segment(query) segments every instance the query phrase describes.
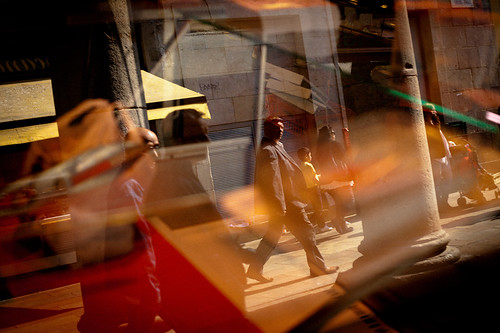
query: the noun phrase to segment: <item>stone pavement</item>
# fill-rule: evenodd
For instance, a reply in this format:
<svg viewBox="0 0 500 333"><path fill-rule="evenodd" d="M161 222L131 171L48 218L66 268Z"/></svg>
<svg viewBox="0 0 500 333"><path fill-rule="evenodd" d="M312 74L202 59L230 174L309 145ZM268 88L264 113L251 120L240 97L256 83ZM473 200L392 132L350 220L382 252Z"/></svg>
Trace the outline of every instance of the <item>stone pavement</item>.
<svg viewBox="0 0 500 333"><path fill-rule="evenodd" d="M346 292L341 287L335 284L338 274L309 278L309 273L304 253L293 236L288 234L283 236L277 250L264 267L264 275L275 278L272 282L263 284L249 279L246 302L250 318L270 332L279 332L288 331L327 301L338 298ZM457 265L466 265L492 253L500 253L500 200L496 198L494 191L484 191L488 204L476 207L469 199L467 207L463 208L457 206L458 193L451 194L449 199L452 209L441 218L441 226L450 236L449 246L460 249L461 257ZM340 236L335 230L317 235L318 246L328 265L339 265L342 272L351 268L354 261L362 255L356 250L363 238L362 223L356 215L349 217L353 231ZM387 326L379 317L361 302L356 302L342 313L329 326L337 332L359 332L392 331L391 327ZM256 248L259 240L246 243L247 247Z"/></svg>
<svg viewBox="0 0 500 333"><path fill-rule="evenodd" d="M264 267L264 274L275 279L269 283L260 283L254 280L248 279L248 286L246 290L246 302L249 318L255 322L267 332L281 332L288 331L325 302L342 294L342 288L332 288L339 273L310 278L305 254L300 245L292 234L284 234L281 239L278 247ZM336 265L340 267L340 271L350 269L354 260L361 255L356 249L363 237L361 222L354 216L349 219L354 230L348 234L340 235L334 230L317 235L317 244L328 266ZM256 248L260 239L244 244L250 248Z"/></svg>

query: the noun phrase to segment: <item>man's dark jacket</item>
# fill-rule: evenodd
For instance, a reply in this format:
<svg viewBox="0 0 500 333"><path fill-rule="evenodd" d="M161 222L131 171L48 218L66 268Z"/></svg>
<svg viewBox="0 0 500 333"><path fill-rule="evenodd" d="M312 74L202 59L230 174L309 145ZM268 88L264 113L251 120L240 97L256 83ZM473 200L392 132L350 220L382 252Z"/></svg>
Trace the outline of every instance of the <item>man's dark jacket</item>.
<svg viewBox="0 0 500 333"><path fill-rule="evenodd" d="M258 202L262 201L268 213L270 214L287 211L290 205L303 209L306 205L302 197L306 188L305 180L299 166L289 154L285 150L281 142L276 143L264 136L260 149L257 155L255 175L255 182L258 195Z"/></svg>

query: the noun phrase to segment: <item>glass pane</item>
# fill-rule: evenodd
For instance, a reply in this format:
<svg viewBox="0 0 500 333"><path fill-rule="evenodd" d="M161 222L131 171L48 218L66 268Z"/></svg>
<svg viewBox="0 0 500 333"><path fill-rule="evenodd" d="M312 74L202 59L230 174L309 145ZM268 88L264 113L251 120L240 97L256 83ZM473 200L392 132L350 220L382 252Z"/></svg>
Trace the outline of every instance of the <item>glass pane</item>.
<svg viewBox="0 0 500 333"><path fill-rule="evenodd" d="M497 286L499 137L499 1L253 1L249 0L199 1L101 1L63 6L28 2L5 1L0 12L3 50L0 55L0 250L0 328L31 331L232 332L338 331L342 332L481 331L494 326L494 307L477 306L500 293Z"/></svg>

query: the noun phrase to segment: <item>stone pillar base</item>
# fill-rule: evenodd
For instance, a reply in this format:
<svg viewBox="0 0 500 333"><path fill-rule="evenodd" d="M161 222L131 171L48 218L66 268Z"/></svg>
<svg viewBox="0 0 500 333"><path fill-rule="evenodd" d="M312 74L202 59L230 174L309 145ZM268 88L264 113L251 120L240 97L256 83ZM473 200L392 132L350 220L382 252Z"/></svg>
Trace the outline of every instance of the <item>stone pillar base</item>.
<svg viewBox="0 0 500 333"><path fill-rule="evenodd" d="M353 264L353 268L339 274L336 283L347 290L357 290L361 293L360 298L378 289L395 277L411 274L416 274L435 270L460 260L460 253L458 249L447 246L449 239L449 235L442 229L417 240L411 244L397 247L386 248L382 251L375 252L372 248L372 254L368 256L365 248L362 252L364 255L356 260Z"/></svg>
<svg viewBox="0 0 500 333"><path fill-rule="evenodd" d="M460 252L457 248L453 247L447 246L445 250L439 254L419 261L408 267L404 270L398 274L398 276L412 274L417 274L424 273L432 271L437 270L446 266L454 263L458 261L461 256Z"/></svg>

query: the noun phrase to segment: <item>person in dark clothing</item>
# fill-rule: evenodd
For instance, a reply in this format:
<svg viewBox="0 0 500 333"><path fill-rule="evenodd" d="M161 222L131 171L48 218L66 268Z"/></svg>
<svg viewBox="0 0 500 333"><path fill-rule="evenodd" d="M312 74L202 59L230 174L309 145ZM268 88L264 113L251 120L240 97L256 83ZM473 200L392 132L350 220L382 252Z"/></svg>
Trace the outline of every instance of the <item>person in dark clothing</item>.
<svg viewBox="0 0 500 333"><path fill-rule="evenodd" d="M266 212L269 216L269 223L267 231L256 249L256 253L260 260L249 265L246 276L261 282L269 282L273 280L262 275L263 267L276 247L281 236L284 224L304 247L311 276L335 273L339 266L327 267L321 254L316 244L314 229L305 212L306 204L302 196L306 188L305 180L300 168L290 155L286 152L280 140L283 133L284 126L281 118L271 117L264 121L264 137L257 155L255 177L255 181L257 200L261 200Z"/></svg>
<svg viewBox="0 0 500 333"><path fill-rule="evenodd" d="M331 196L335 202L335 206L336 214L333 220L336 230L341 234L349 232L353 230L348 224L345 219L348 209L348 202L349 198L347 194L352 193L350 188L352 184L353 176L351 171L342 146L335 140L335 132L326 126L319 129L315 160L319 172L322 176L322 189Z"/></svg>

